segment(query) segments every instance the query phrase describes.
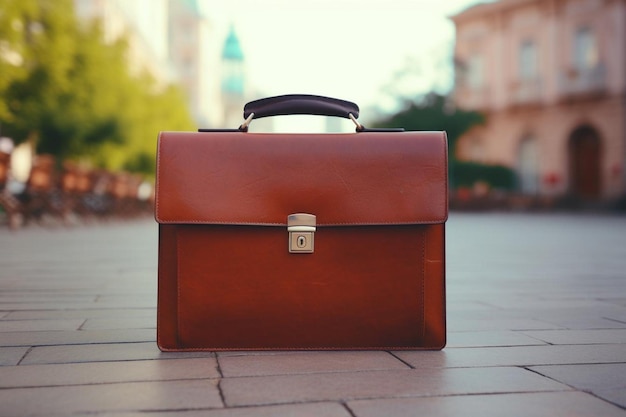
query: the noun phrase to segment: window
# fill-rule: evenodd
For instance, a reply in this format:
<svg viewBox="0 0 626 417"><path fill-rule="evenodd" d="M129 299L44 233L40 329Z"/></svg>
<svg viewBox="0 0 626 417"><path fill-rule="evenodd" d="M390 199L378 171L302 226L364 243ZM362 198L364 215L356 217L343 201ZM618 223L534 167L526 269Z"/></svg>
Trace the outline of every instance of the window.
<svg viewBox="0 0 626 417"><path fill-rule="evenodd" d="M468 62L468 68L467 81L469 87L476 90L482 88L484 83L483 76L484 78L483 60L480 55L472 55Z"/></svg>
<svg viewBox="0 0 626 417"><path fill-rule="evenodd" d="M484 162L486 158L485 157L485 149L483 143L479 137L473 137L468 145L468 156L470 161L477 162Z"/></svg>
<svg viewBox="0 0 626 417"><path fill-rule="evenodd" d="M525 194L534 195L539 192L539 165L536 141L532 136L527 136L520 144L518 156L518 175L520 191Z"/></svg>
<svg viewBox="0 0 626 417"><path fill-rule="evenodd" d="M597 41L592 30L588 27L581 27L575 32L574 43L574 68L580 72L583 73L595 68L598 64L599 57L598 56L598 52Z"/></svg>
<svg viewBox="0 0 626 417"><path fill-rule="evenodd" d="M532 80L536 78L537 74L537 48L535 43L530 40L525 40L521 45L519 51L519 75L521 80Z"/></svg>

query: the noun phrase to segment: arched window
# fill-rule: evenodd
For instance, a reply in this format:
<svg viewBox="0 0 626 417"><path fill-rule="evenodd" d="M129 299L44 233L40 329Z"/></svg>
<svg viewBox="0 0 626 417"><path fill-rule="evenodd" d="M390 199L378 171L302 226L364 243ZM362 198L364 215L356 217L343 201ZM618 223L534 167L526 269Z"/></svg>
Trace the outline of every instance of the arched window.
<svg viewBox="0 0 626 417"><path fill-rule="evenodd" d="M581 126L574 130L570 136L569 141L569 158L570 192L574 195L584 198L595 198L600 197L602 189L601 166L601 141L598 132L593 128L589 126Z"/></svg>

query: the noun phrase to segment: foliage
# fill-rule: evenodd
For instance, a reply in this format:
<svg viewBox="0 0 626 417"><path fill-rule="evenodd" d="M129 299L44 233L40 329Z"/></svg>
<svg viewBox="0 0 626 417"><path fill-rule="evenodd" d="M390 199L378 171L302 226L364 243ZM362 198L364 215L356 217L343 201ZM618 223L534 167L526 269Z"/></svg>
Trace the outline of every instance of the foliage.
<svg viewBox="0 0 626 417"><path fill-rule="evenodd" d="M420 101L407 101L406 109L374 123L373 127L402 127L410 131L438 131L445 130L447 134L450 149L453 150L457 140L464 132L474 125L482 123L484 119L480 113L453 108L449 103L446 96L435 93L429 93L423 97ZM454 156L454 151L449 153Z"/></svg>
<svg viewBox="0 0 626 417"><path fill-rule="evenodd" d="M188 130L194 128L184 97L176 87L159 85L146 74L136 75L130 73L126 58L128 48L123 38L112 44L104 44L101 29L98 24L88 25L77 21L74 16L72 0L0 0L0 121L3 135L11 136L17 143L29 140L35 144L38 152L52 154L59 160L70 158L88 161L97 166L113 169L132 169L147 173L153 173L156 135L159 130Z"/></svg>
<svg viewBox="0 0 626 417"><path fill-rule="evenodd" d="M19 80L24 78L26 74L26 68L23 64L25 52L23 47L22 34L24 23L30 20L27 16L32 16L35 12L37 8L35 0L11 1L3 0L0 4L0 97L4 98L0 102L0 121L6 122L11 115L8 106L8 102L4 99L6 96L5 92L14 80Z"/></svg>
<svg viewBox="0 0 626 417"><path fill-rule="evenodd" d="M504 190L514 190L516 186L516 174L511 168L500 165L491 165L454 160L449 163L450 181L456 187L466 187L470 188L479 183L483 183L487 184L492 188Z"/></svg>
<svg viewBox="0 0 626 417"><path fill-rule="evenodd" d="M430 93L423 97L421 101L408 101L406 109L375 123L375 127L403 127L407 130L419 130L423 131L444 130L447 134L450 151L449 174L450 182L453 187L470 187L479 182L487 183L490 187L510 190L516 186L516 179L514 171L507 167L498 165L487 165L476 163L458 161L454 159L455 151L455 146L460 136L473 126L484 122L484 117L478 112L455 109L448 105L448 101L445 96L434 93Z"/></svg>

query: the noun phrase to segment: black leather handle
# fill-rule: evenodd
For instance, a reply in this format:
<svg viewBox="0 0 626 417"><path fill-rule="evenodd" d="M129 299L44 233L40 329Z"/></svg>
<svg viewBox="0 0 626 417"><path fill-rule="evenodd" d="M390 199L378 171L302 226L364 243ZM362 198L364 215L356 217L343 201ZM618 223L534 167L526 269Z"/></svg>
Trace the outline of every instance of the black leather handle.
<svg viewBox="0 0 626 417"><path fill-rule="evenodd" d="M244 107L243 119L248 119L250 114L254 113L253 119L273 116L303 114L340 117L349 119L351 114L356 119L359 115L359 108L357 104L347 101L328 97L313 95L293 94L265 98L249 102Z"/></svg>

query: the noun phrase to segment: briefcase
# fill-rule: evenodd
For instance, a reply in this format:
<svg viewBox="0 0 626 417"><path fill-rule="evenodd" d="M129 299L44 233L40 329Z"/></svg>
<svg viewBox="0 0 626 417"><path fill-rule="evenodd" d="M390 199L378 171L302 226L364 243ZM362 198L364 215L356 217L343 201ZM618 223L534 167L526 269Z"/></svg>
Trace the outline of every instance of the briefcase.
<svg viewBox="0 0 626 417"><path fill-rule="evenodd" d="M207 350L312 350L381 349L385 350L440 349L445 346L445 226L448 210L447 171L447 148L445 132L406 132L399 129L368 129L358 122L359 106L344 100L308 95L287 95L252 101L244 107L244 122L238 129L189 132L161 132L158 139L155 214L159 226L157 342L162 351ZM352 133L253 133L247 130L252 119L289 114L313 114L353 119L357 130Z"/></svg>

